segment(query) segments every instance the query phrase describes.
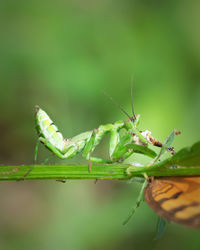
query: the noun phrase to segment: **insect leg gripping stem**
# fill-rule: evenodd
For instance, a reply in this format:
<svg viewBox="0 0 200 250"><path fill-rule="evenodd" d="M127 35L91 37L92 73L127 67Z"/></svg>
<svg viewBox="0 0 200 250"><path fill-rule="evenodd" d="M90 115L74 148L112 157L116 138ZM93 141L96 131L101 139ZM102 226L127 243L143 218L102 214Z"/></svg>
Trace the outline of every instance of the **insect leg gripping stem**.
<svg viewBox="0 0 200 250"><path fill-rule="evenodd" d="M102 125L98 128L93 130L91 137L87 141L83 150L82 156L88 160L99 163L112 163L112 155L116 147L119 142L119 130L123 127L124 123L122 122L117 122L113 124ZM102 139L104 135L108 133L109 131L111 134L109 150L110 160L106 159L94 157L91 157L91 154Z"/></svg>
<svg viewBox="0 0 200 250"><path fill-rule="evenodd" d="M37 161L38 150L39 146L39 142L40 142L39 138L38 138L36 143L34 155L34 163L38 162Z"/></svg>
<svg viewBox="0 0 200 250"><path fill-rule="evenodd" d="M34 155L34 163L35 165L37 161L38 150L39 146L40 138L38 138L36 143ZM24 180L27 175L31 172L34 167L34 165L24 174L25 175L21 178Z"/></svg>

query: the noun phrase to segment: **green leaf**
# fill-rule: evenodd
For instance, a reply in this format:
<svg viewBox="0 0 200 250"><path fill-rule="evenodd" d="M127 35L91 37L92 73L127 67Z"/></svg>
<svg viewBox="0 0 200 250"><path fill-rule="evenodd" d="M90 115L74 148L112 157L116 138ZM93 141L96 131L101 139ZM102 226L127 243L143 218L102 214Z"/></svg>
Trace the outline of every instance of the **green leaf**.
<svg viewBox="0 0 200 250"><path fill-rule="evenodd" d="M133 149L134 152L143 154L152 158L155 158L157 156L156 152L152 150L145 146L136 144L127 144L126 147L130 149Z"/></svg>
<svg viewBox="0 0 200 250"><path fill-rule="evenodd" d="M195 166L200 166L200 141L196 143L193 146L184 148L182 149L174 155L171 158L168 162L172 165L186 166L190 167Z"/></svg>
<svg viewBox="0 0 200 250"><path fill-rule="evenodd" d="M163 235L166 228L167 221L161 217L159 215L158 218L156 231L156 235L154 239L155 240L157 240L163 236L161 235Z"/></svg>
<svg viewBox="0 0 200 250"><path fill-rule="evenodd" d="M188 167L192 168L196 167L200 167L200 141L190 146L192 147L186 147L180 150L174 155L160 162L150 166L152 167L150 168L161 168L163 169L173 165L176 166Z"/></svg>

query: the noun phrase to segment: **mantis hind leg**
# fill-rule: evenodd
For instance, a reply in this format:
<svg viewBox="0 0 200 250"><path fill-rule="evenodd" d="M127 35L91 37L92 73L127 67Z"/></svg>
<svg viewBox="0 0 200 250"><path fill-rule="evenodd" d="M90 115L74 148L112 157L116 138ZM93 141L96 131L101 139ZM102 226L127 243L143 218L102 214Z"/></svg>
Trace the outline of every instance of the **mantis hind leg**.
<svg viewBox="0 0 200 250"><path fill-rule="evenodd" d="M35 165L37 161L37 159L39 145L40 140L38 138L37 140L34 153L34 163ZM31 172L34 167L34 165L33 165L24 175L22 179L24 180L27 175Z"/></svg>
<svg viewBox="0 0 200 250"><path fill-rule="evenodd" d="M37 140L34 153L34 163L35 165L37 161L37 159L39 145L40 140L38 138ZM33 165L24 175L22 179L24 180L27 175L31 172L34 167L34 165Z"/></svg>
<svg viewBox="0 0 200 250"><path fill-rule="evenodd" d="M34 156L34 164L36 163L37 159L39 144L39 142L43 143L52 153L62 159L66 159L72 157L74 155L74 151L72 151L73 155L68 154L67 156L64 154L63 154L49 142L49 141L42 137L39 137L36 144ZM34 167L34 165L24 174L23 179L24 180L27 175L31 172ZM49 157L48 157L41 163L44 164L49 160Z"/></svg>
<svg viewBox="0 0 200 250"><path fill-rule="evenodd" d="M93 162L100 163L109 163L107 164L112 163L113 163L113 161L108 159L101 158L95 157L90 157L89 160Z"/></svg>
<svg viewBox="0 0 200 250"><path fill-rule="evenodd" d="M36 164L37 160L38 153L39 143L41 140L39 139L41 138L37 139L35 150L34 155L34 164ZM50 158L51 157L53 156L51 155L49 156L43 160L41 164L46 164Z"/></svg>
<svg viewBox="0 0 200 250"><path fill-rule="evenodd" d="M35 145L34 159L34 163L36 163L37 159L38 152L39 144L40 140L38 139L37 138L36 147Z"/></svg>

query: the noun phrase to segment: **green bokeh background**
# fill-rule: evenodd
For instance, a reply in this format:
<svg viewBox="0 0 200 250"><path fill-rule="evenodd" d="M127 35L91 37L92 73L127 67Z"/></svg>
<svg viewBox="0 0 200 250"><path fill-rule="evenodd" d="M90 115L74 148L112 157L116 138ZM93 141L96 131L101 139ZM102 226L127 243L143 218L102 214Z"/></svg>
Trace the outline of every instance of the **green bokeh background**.
<svg viewBox="0 0 200 250"><path fill-rule="evenodd" d="M181 129L182 135L177 137L174 145L177 150L184 146L188 146L199 140L200 106L200 1L189 1L115 0L90 1L70 0L65 1L37 0L1 0L0 5L0 53L0 105L1 109L0 128L0 164L33 164L33 153L37 136L34 127L34 107L37 103L49 114L66 137L70 137L103 124L126 118L121 112L101 91L106 90L129 112L131 111L130 92L130 78L134 77L134 103L136 113L141 113L141 129L149 129L155 137L163 141L173 128ZM144 202L130 223L126 226L122 226L122 222L126 217L138 194L140 184L111 181L100 181L95 185L93 181L70 181L64 184L53 181L24 181L26 182L0 183L0 248L5 250L16 249L68 249L73 250L98 249L200 249L199 231L193 230L170 223L161 240L153 241L157 216ZM96 155L103 155L107 154L108 136L97 149ZM40 162L50 153L41 145L39 156ZM69 162L78 163L86 162L78 156ZM49 163L56 163L61 161L55 157Z"/></svg>

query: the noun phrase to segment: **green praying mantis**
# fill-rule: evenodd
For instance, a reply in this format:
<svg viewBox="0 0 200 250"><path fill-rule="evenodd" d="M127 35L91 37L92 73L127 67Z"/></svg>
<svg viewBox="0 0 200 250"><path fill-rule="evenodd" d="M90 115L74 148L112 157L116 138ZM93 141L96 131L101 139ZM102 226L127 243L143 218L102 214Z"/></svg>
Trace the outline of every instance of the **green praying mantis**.
<svg viewBox="0 0 200 250"><path fill-rule="evenodd" d="M176 154L173 148L169 147L171 143L173 136L180 133L180 132L173 131L164 144L151 136L151 132L147 130L141 131L137 128L140 120L140 115L135 115L133 105L132 91L131 90L132 106L132 117L110 96L108 96L121 110L128 118L128 120L121 120L103 125L101 125L97 128L85 132L70 138L64 138L63 134L58 129L47 113L38 106L36 106L35 121L36 128L38 135L38 139L36 144L34 160L37 161L39 142L43 143L54 155L62 159L68 159L72 158L78 154L81 153L84 158L89 161L89 172L91 172L91 162L113 164L111 163L122 162L132 155L134 153L139 153L154 159L155 163L166 150L172 154ZM109 150L109 159L94 157L92 154L103 138L103 137L110 132ZM138 198L129 216L124 222L125 225L134 213L136 208L138 207L143 199L143 193L148 181L148 176L144 176L144 181ZM149 144L161 148L160 153L157 155L155 151L149 148ZM32 169L32 168L24 175L25 178ZM128 168L127 173L128 175Z"/></svg>
<svg viewBox="0 0 200 250"><path fill-rule="evenodd" d="M35 119L36 129L39 137L38 138L35 150L35 155L34 159L36 163L38 152L39 142L43 143L53 154L62 159L69 159L80 153L81 153L84 158L89 161L89 171L91 171L91 162L113 164L111 163L122 162L134 153L139 153L154 158L157 156L156 152L148 147L150 144L161 148L163 144L151 136L151 132L147 130L143 131L139 131L137 127L140 120L140 115L135 115L132 103L132 110L133 116L131 117L119 104L115 102L113 98L109 96L114 103L127 115L129 119L124 121L120 120L113 123L102 125L95 129L82 133L71 138L65 138L44 110L43 110L38 106L36 106ZM92 156L93 151L98 145L106 133L110 133L109 150L109 159L106 159ZM172 153L174 153L172 147L167 149ZM123 134L120 132L124 130Z"/></svg>

